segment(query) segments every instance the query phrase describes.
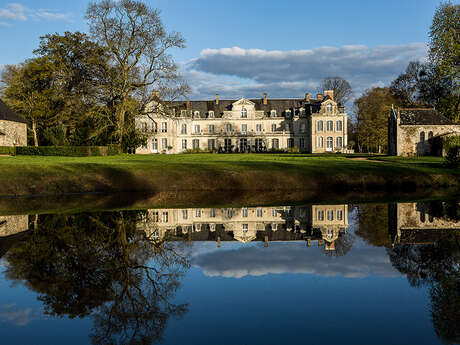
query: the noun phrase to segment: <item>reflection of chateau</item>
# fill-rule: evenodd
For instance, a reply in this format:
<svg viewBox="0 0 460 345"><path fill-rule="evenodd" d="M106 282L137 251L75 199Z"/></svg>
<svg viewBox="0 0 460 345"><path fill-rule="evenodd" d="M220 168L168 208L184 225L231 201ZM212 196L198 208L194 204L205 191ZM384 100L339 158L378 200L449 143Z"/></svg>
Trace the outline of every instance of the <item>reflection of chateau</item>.
<svg viewBox="0 0 460 345"><path fill-rule="evenodd" d="M10 247L19 236L24 232L28 230L28 215L14 215L12 216L0 216L0 259L8 251Z"/></svg>
<svg viewBox="0 0 460 345"><path fill-rule="evenodd" d="M437 202L435 203L401 203L390 205L389 210L389 231L392 238L393 244L428 244L433 243L440 239L445 233L454 230L460 230L460 222L456 219L447 216L446 211L447 204L443 202Z"/></svg>
<svg viewBox="0 0 460 345"><path fill-rule="evenodd" d="M236 208L220 208L156 209L149 210L138 226L153 238L162 239L167 238L174 239L183 238L195 241L216 241L220 247L220 241L239 241L245 243L252 241L264 241L267 247L269 241L305 241L309 247L312 241L317 241L319 246L324 245L326 250L335 250L335 240L345 233L348 225L348 205L315 205L313 206L250 207Z"/></svg>

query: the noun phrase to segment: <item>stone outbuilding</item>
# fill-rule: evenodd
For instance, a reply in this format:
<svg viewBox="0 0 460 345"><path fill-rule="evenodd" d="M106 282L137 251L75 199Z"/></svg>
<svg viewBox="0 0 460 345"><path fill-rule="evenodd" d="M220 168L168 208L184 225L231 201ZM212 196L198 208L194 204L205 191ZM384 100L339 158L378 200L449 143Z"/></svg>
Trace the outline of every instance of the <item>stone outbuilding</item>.
<svg viewBox="0 0 460 345"><path fill-rule="evenodd" d="M25 120L21 117L12 111L1 99L0 101L0 146L27 146L27 124Z"/></svg>
<svg viewBox="0 0 460 345"><path fill-rule="evenodd" d="M437 110L430 108L404 108L398 109L392 108L390 114L388 121L388 151L389 155L406 156L441 155L443 154L441 142L443 137L460 135L460 124L452 121L438 112Z"/></svg>

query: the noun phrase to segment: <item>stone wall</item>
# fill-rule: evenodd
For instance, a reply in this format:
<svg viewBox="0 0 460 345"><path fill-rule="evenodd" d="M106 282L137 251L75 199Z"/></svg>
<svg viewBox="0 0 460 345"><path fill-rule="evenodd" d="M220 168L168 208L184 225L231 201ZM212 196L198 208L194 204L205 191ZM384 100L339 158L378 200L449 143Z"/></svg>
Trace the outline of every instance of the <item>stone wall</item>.
<svg viewBox="0 0 460 345"><path fill-rule="evenodd" d="M400 156L413 156L428 155L432 154L432 144L431 137L435 138L441 136L452 133L458 133L460 136L460 125L399 125L397 132L397 154Z"/></svg>
<svg viewBox="0 0 460 345"><path fill-rule="evenodd" d="M27 146L27 125L24 123L2 120L0 120L0 146Z"/></svg>
<svg viewBox="0 0 460 345"><path fill-rule="evenodd" d="M12 235L28 230L28 215L15 215L13 216L0 216L0 237L4 237Z"/></svg>

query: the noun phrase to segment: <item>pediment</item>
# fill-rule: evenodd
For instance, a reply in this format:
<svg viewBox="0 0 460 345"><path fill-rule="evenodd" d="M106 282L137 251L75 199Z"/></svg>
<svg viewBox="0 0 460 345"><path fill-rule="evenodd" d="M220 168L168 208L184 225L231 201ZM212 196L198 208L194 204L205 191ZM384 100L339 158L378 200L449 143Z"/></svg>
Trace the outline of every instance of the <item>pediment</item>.
<svg viewBox="0 0 460 345"><path fill-rule="evenodd" d="M240 99L232 104L232 106L255 106L255 103L247 99L243 98Z"/></svg>

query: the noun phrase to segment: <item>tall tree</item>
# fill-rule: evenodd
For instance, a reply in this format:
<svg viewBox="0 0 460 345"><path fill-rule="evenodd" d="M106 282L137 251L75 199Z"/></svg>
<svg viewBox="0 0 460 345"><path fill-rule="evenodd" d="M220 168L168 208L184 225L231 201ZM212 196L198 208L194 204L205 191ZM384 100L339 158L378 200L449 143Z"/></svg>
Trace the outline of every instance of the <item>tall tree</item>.
<svg viewBox="0 0 460 345"><path fill-rule="evenodd" d="M151 90L160 90L164 93L188 90L182 82L177 72L177 67L168 51L172 48L184 48L184 40L180 34L175 32L167 33L161 21L159 11L148 6L143 1L129 0L102 0L89 3L86 15L92 36L98 43L106 48L118 73L113 85L116 96L116 129L119 142L122 143L126 126L127 105L131 97L140 100L141 111L150 99Z"/></svg>
<svg viewBox="0 0 460 345"><path fill-rule="evenodd" d="M460 4L455 5L450 2L445 2L440 4L435 13L433 19L430 29L429 56L431 62L438 66L442 74L448 76L457 83L457 93L460 88L459 82L460 76Z"/></svg>
<svg viewBox="0 0 460 345"><path fill-rule="evenodd" d="M334 90L334 100L339 103L344 104L351 99L353 94L351 86L348 81L342 78L338 77L326 77L320 85L320 92L327 90Z"/></svg>

